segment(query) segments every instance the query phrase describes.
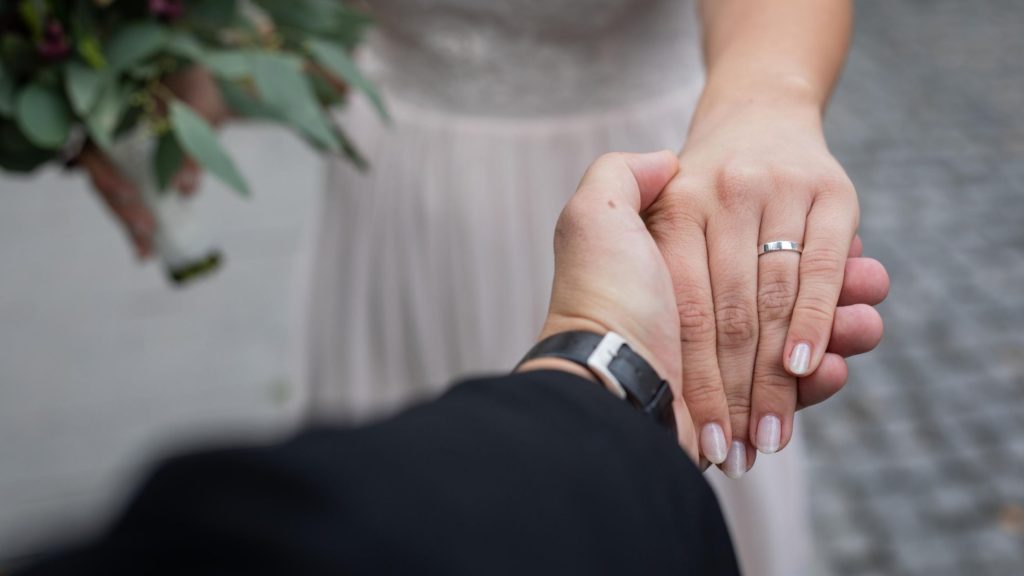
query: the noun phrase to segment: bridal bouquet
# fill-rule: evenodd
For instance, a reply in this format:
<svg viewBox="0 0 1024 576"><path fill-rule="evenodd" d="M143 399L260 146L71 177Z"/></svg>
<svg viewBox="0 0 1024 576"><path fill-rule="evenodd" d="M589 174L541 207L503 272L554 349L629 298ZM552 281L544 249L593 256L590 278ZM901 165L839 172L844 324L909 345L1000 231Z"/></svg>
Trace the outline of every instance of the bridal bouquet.
<svg viewBox="0 0 1024 576"><path fill-rule="evenodd" d="M350 53L369 25L367 16L344 6L340 0L0 0L0 168L27 173L50 161L67 161L86 139L102 149L142 189L158 220L157 248L174 280L182 280L215 266L219 255L195 246L196 242L180 232L184 201L176 194L162 193L187 156L239 193L248 194L248 184L206 121L166 87L162 79L191 66L202 66L216 78L223 98L235 115L278 122L292 128L317 149L344 154L359 165L363 160L325 109L344 100L345 86L365 92L383 116L385 112L378 93L352 62Z"/></svg>

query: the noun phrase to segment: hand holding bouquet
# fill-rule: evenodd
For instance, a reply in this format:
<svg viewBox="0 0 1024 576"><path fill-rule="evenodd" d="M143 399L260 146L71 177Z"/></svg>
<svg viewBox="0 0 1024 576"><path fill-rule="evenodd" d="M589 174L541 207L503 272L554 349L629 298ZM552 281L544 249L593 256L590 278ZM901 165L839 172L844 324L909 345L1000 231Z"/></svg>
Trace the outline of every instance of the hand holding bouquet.
<svg viewBox="0 0 1024 576"><path fill-rule="evenodd" d="M137 188L156 219L155 246L175 281L189 278L216 266L218 256L189 232L185 198L165 191L182 167L193 161L238 192L247 195L249 187L202 112L175 88L176 80L193 77L210 84L216 100L224 102L234 115L278 122L291 127L318 149L343 154L361 166L360 156L325 109L344 100L346 86L365 92L384 115L380 98L349 56L369 25L368 17L333 0L0 0L0 168L26 173L50 161L69 161L85 146L103 153Z"/></svg>

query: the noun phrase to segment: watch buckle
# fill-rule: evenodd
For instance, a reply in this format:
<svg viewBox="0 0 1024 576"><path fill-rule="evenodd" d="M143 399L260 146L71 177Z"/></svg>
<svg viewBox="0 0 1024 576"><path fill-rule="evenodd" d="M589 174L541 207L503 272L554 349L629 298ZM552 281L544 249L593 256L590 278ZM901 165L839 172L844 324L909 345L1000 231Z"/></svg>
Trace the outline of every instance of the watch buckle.
<svg viewBox="0 0 1024 576"><path fill-rule="evenodd" d="M620 382L610 370L609 366L618 354L620 349L625 343L625 338L614 332L608 332L589 356L586 361L587 365L599 378L607 389L616 396L623 400L627 398L626 391Z"/></svg>

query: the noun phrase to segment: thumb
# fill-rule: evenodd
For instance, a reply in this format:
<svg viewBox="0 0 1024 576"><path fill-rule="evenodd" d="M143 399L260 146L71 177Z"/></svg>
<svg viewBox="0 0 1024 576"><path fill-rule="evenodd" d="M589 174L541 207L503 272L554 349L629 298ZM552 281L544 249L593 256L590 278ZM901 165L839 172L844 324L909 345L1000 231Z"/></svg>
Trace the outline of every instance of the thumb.
<svg viewBox="0 0 1024 576"><path fill-rule="evenodd" d="M622 202L639 213L651 205L678 170L678 159L674 153L667 150L658 152L638 154L634 153L611 153L603 155L589 167L578 186L577 196L583 205L597 205L599 200L593 196L607 196L607 202Z"/></svg>

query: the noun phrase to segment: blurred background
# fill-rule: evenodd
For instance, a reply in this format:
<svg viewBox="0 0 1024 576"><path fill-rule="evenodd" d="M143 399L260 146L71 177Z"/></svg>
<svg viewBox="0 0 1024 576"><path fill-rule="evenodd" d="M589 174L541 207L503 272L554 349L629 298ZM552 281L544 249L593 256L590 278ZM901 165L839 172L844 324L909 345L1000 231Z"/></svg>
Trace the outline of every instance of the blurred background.
<svg viewBox="0 0 1024 576"><path fill-rule="evenodd" d="M861 234L868 254L885 262L894 285L883 311L888 335L878 351L851 362L852 381L836 399L804 415L818 550L826 575L1010 574L1024 571L1024 59L1024 1L923 0L907 1L859 1L855 45L828 118L830 144L858 187L863 210ZM206 229L216 230L228 263L216 276L179 291L168 286L157 264L135 265L124 240L80 175L48 170L26 179L0 176L0 563L30 552L47 535L85 531L107 519L155 452L211 433L246 435L282 430L297 421L302 392L290 380L297 364L299 315L307 245L323 175L323 162L286 131L254 125L230 125L224 139L255 188L249 201L208 180L198 211Z"/></svg>

